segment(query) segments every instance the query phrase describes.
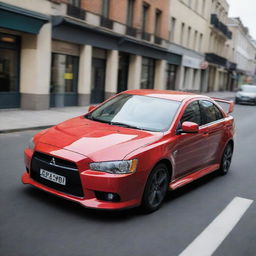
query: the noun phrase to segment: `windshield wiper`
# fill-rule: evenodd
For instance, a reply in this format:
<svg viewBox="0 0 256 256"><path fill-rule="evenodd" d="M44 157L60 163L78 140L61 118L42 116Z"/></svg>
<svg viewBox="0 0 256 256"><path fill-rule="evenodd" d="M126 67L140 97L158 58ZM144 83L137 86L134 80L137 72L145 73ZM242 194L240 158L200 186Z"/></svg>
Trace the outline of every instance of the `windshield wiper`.
<svg viewBox="0 0 256 256"><path fill-rule="evenodd" d="M120 126L127 128L139 129L140 130L146 130L144 129L143 128L131 125L119 122L110 122L111 125L115 125Z"/></svg>

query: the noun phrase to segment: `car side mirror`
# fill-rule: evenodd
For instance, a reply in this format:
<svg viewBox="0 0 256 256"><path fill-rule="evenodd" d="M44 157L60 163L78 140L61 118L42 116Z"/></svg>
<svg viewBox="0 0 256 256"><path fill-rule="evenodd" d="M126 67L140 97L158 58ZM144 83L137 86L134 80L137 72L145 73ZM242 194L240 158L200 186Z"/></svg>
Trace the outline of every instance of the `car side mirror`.
<svg viewBox="0 0 256 256"><path fill-rule="evenodd" d="M199 131L199 125L193 122L183 122L182 125L181 129L181 133L198 133Z"/></svg>
<svg viewBox="0 0 256 256"><path fill-rule="evenodd" d="M88 113L89 112L93 111L96 107L96 105L90 105L88 109Z"/></svg>

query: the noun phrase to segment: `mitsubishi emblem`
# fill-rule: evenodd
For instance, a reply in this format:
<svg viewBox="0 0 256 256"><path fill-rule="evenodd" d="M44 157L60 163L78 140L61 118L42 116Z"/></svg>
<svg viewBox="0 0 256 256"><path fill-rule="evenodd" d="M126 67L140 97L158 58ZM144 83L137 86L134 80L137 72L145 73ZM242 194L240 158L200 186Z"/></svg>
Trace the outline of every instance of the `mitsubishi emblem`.
<svg viewBox="0 0 256 256"><path fill-rule="evenodd" d="M56 165L55 158L53 157L50 162L51 165Z"/></svg>

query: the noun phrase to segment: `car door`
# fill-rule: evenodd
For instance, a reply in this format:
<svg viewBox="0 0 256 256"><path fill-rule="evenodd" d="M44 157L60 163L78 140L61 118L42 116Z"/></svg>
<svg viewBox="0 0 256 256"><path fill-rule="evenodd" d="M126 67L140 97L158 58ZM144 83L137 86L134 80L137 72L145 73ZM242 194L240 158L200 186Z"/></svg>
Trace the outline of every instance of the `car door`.
<svg viewBox="0 0 256 256"><path fill-rule="evenodd" d="M173 149L175 162L175 178L183 176L189 173L200 169L207 165L205 160L206 156L206 153L208 146L205 142L205 138L208 136L208 132L207 128L202 127L197 134L189 134L183 133L179 134L177 138L177 142ZM185 110L180 120L178 130L183 122L188 121L196 123L200 126L202 122L201 112L198 99L188 105Z"/></svg>
<svg viewBox="0 0 256 256"><path fill-rule="evenodd" d="M219 144L223 144L224 140L225 132L225 121L223 113L220 110L213 102L206 100L200 100L199 103L202 115L202 124L201 128L207 129L208 135L205 139L205 143L208 145L207 150L207 154L206 158L208 165L216 163L219 148L223 148Z"/></svg>

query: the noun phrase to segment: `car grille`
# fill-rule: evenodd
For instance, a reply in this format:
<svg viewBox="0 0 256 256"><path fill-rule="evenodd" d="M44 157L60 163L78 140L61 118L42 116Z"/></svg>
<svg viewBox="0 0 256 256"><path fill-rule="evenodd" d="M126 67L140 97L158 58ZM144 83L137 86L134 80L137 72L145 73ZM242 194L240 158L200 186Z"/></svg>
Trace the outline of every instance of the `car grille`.
<svg viewBox="0 0 256 256"><path fill-rule="evenodd" d="M76 164L72 162L55 157L45 154L39 152L35 152L32 159L31 168L30 174L32 179L33 179L39 183L64 193L78 197L82 197L84 196L83 192L79 173ZM62 185L45 179L40 176L40 168L45 170L65 177L66 179L66 185Z"/></svg>

